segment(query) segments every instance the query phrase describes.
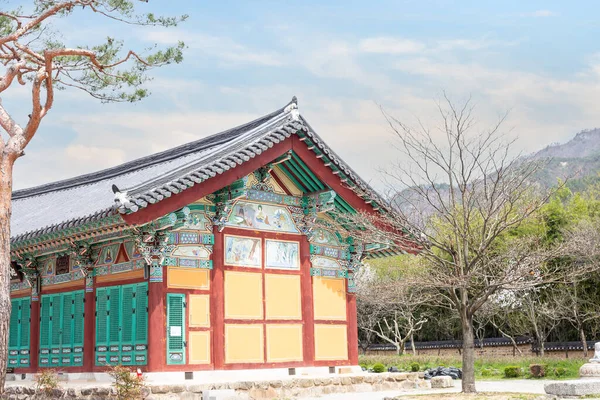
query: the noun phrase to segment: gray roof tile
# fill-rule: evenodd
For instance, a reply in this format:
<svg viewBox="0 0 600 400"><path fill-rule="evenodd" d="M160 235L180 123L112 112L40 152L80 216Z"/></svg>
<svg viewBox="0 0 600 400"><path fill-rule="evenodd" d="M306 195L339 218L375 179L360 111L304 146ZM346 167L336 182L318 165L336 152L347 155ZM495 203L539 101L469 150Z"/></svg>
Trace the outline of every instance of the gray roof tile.
<svg viewBox="0 0 600 400"><path fill-rule="evenodd" d="M322 151L330 155L335 164L342 169L361 187L366 187L380 204L380 199L367 185L328 148L298 113L295 98L288 105L270 114L238 127L180 146L101 171L28 189L13 192L11 230L13 243L64 228L68 224L73 226L84 222L102 218L118 212L124 213L134 212L189 188L239 165L289 137L300 130L304 131ZM114 183L122 192L127 192L127 197L130 201L125 204L115 204L114 195L111 188Z"/></svg>

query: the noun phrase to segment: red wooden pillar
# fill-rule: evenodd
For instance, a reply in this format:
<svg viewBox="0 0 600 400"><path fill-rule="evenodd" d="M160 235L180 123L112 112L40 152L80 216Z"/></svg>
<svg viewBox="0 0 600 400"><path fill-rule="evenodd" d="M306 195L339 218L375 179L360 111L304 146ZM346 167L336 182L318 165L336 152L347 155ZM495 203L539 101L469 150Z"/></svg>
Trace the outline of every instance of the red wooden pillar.
<svg viewBox="0 0 600 400"><path fill-rule="evenodd" d="M224 272L223 268L224 262L224 237L223 233L218 231L218 227L214 226L214 232L213 260L213 269L211 272L210 301L212 336L212 360L214 369L223 369L225 352L224 333Z"/></svg>
<svg viewBox="0 0 600 400"><path fill-rule="evenodd" d="M33 373L38 372L39 352L39 346L40 324L40 300L33 301L32 299L31 303L30 318L30 368Z"/></svg>
<svg viewBox="0 0 600 400"><path fill-rule="evenodd" d="M95 325L96 320L95 311L95 277L92 277L94 287L92 291L87 291L87 287L85 293L84 316L84 341L83 368L84 372L92 372L95 364L95 340L96 336Z"/></svg>
<svg viewBox="0 0 600 400"><path fill-rule="evenodd" d="M358 334L357 319L356 294L347 294L347 315L348 343L348 350L349 360L352 365L358 365Z"/></svg>
<svg viewBox="0 0 600 400"><path fill-rule="evenodd" d="M166 365L166 315L164 282L148 282L148 362L147 367L149 372L156 372L164 370ZM166 267L163 266L163 279L166 279Z"/></svg>
<svg viewBox="0 0 600 400"><path fill-rule="evenodd" d="M315 357L314 328L314 312L313 301L312 278L310 271L311 267L310 254L310 245L306 236L302 236L300 243L301 273L302 314L304 323L303 334L303 342L304 364L308 366L314 365Z"/></svg>

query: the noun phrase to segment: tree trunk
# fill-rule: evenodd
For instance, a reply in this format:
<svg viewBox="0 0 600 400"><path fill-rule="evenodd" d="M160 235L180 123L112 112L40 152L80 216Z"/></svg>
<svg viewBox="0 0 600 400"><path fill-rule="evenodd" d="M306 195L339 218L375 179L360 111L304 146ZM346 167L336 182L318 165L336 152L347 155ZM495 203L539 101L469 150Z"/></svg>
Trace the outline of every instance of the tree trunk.
<svg viewBox="0 0 600 400"><path fill-rule="evenodd" d="M413 356L416 356L416 349L414 343L414 335L411 331L410 340L411 348Z"/></svg>
<svg viewBox="0 0 600 400"><path fill-rule="evenodd" d="M583 354L585 358L588 358L588 350L587 341L586 337L585 332L582 326L579 327L580 336L583 348Z"/></svg>
<svg viewBox="0 0 600 400"><path fill-rule="evenodd" d="M462 309L460 314L461 320L462 335L463 339L462 346L462 393L476 393L475 380L475 371L474 369L475 353L474 334L472 317L467 314L466 310Z"/></svg>
<svg viewBox="0 0 600 400"><path fill-rule="evenodd" d="M8 351L9 325L11 311L10 292L10 228L11 206L12 184L12 170L13 162L4 155L0 155L0 188L0 393L4 392L7 364Z"/></svg>

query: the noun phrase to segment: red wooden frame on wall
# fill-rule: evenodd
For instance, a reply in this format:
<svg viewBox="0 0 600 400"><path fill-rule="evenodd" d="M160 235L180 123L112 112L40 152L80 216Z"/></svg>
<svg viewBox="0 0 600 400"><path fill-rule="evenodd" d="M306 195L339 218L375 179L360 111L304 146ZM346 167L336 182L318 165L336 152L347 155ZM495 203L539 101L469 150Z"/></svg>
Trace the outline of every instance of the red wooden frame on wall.
<svg viewBox="0 0 600 400"><path fill-rule="evenodd" d="M248 230L228 227L221 233L214 227L213 269L210 273L210 290L202 290L167 288L167 268L163 266L163 282L149 282L148 307L148 365L140 369L155 372L166 371L216 370L318 366L358 365L358 338L355 295L348 293L346 297L347 321L320 321L318 323L347 324L348 334L348 360L330 361L315 361L313 297L309 243L305 235ZM224 237L225 233L267 239L292 240L300 242L300 271L265 269L263 252L263 300L264 296L264 273L301 275L301 303L303 330L303 362L267 363L265 353L265 363L239 364L226 364L224 358L224 270L249 271L243 267L226 266L224 262ZM318 158L297 136L293 135L246 162L215 177L132 214L121 216L130 225L139 225L149 222L194 202L234 182L292 150L300 157L317 177L334 191L356 210L376 212L373 207L340 181L339 177ZM193 328L192 331L207 330L211 331L211 364L205 364L166 365L166 293L176 293L189 294L208 294L210 299L210 328ZM93 292L85 293L85 317L84 365L80 367L64 367L65 372L103 372L107 368L94 366L95 328L95 283ZM18 368L19 372L37 372L37 350L39 346L39 302L32 302L31 319L31 359L29 368ZM43 288L41 294L53 293L84 288L84 284L80 287ZM288 320L276 321L263 319L259 321L243 321L265 324L292 323ZM129 279L124 283L135 283L145 281L142 277ZM104 282L97 287L112 286L116 282ZM186 340L189 344L189 330L186 326ZM185 358L189 363L189 353Z"/></svg>

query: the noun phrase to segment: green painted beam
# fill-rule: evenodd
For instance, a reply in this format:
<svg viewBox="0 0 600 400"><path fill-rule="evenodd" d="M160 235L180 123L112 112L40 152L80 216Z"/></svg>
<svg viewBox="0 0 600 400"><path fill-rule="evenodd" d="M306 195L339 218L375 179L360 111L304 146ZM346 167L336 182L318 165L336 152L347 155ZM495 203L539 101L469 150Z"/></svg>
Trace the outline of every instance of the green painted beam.
<svg viewBox="0 0 600 400"><path fill-rule="evenodd" d="M293 154L292 155L292 159L289 161L294 161L299 164L299 165L308 175L319 188L321 190L325 189L325 186L308 167L297 155Z"/></svg>
<svg viewBox="0 0 600 400"><path fill-rule="evenodd" d="M281 170L296 186L296 187L304 193L309 192L304 184L298 181L287 165L285 165L286 163L285 162L279 165L279 166Z"/></svg>
<svg viewBox="0 0 600 400"><path fill-rule="evenodd" d="M293 159L291 159L285 162L285 163L296 176L302 180L310 190L311 191L319 191L319 187L315 185L312 181L300 167Z"/></svg>

